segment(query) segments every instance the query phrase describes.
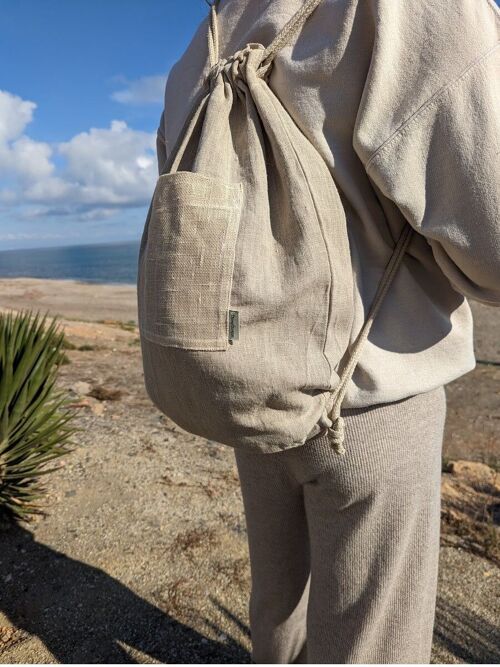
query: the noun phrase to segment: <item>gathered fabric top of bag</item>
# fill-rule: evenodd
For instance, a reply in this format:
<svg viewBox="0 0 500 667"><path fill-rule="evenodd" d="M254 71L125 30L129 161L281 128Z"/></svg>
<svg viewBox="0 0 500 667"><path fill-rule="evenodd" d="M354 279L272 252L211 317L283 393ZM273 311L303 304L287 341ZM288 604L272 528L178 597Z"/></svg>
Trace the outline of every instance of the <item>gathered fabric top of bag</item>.
<svg viewBox="0 0 500 667"><path fill-rule="evenodd" d="M488 0L474 9L463 0L451 18L438 0L408 0L411 7L381 0L359 5L355 0L275 0L269 3L209 0L210 15L169 75L157 143L159 176L142 239L138 292L145 379L150 397L162 411L186 430L223 443L271 452L297 446L326 426L333 448L343 452L344 426L340 410L397 400L441 385L473 367L471 315L463 293L490 304L500 302L494 221L495 189L481 171L494 172L495 99L494 67L496 16L493 20ZM481 128L481 138L462 105L465 96ZM418 65L420 52L433 67L428 79ZM487 42L476 39L481 26Z"/></svg>

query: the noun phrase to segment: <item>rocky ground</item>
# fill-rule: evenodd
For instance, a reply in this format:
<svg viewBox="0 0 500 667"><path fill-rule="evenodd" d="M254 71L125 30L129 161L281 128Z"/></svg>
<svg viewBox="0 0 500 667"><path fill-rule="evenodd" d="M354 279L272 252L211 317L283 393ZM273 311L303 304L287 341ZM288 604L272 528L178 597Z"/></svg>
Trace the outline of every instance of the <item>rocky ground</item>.
<svg viewBox="0 0 500 667"><path fill-rule="evenodd" d="M0 533L0 663L224 663L249 662L248 604L249 574L244 518L233 451L184 432L154 409L144 392L136 322L134 289L124 286L84 286L70 281L0 280L0 308L33 308L61 314L69 343L59 381L70 393L79 428L78 443L59 470L47 478L47 513L29 525L11 527ZM440 578L433 661L452 663L499 663L500 632L498 627L500 580L498 541L500 478L497 474L500 431L500 311L475 306L477 358L482 361L473 372L447 386L448 414L443 466L443 512Z"/></svg>

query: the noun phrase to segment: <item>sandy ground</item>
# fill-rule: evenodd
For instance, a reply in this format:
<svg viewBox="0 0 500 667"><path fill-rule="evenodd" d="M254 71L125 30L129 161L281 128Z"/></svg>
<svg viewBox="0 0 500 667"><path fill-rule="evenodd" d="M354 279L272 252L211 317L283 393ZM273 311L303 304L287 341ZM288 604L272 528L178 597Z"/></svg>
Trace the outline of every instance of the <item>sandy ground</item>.
<svg viewBox="0 0 500 667"><path fill-rule="evenodd" d="M71 392L77 423L81 428L78 445L59 470L48 478L47 514L27 526L16 526L0 533L0 663L224 663L249 662L248 612L249 570L244 517L233 451L184 432L154 408L144 392L137 329L126 323L136 319L135 290L126 286L86 286L72 281L0 280L0 308L33 308L61 314L72 349L67 352L70 363L62 367L59 382ZM499 605L500 571L490 553L461 530L449 530L458 515L451 501L446 500L446 524L443 539L433 661L452 663L497 663L500 657ZM492 463L497 454L500 428L500 367L488 362L447 387L448 413L445 453L447 459L467 458ZM500 310L475 307L477 357L490 362L500 362ZM479 501L498 507L499 488L477 482L470 514L476 513ZM89 395L97 386L119 391L114 400L100 400ZM452 473L444 474L444 497L452 498L458 487Z"/></svg>
<svg viewBox="0 0 500 667"><path fill-rule="evenodd" d="M132 320L137 321L137 313L136 292L135 288L129 285L94 285L71 280L49 280L26 278L0 279L0 307L9 308L18 310L27 309L39 310L43 313L48 309L53 316L58 315L68 319L73 319L95 321L107 319L114 319L126 322Z"/></svg>

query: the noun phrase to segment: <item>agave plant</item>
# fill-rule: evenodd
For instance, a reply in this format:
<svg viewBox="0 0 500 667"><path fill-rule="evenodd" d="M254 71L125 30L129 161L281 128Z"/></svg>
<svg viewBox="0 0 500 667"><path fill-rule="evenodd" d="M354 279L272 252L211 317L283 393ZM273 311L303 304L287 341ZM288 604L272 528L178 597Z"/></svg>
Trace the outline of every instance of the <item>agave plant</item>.
<svg viewBox="0 0 500 667"><path fill-rule="evenodd" d="M29 311L16 314L0 314L0 514L16 519L29 519L32 515L41 513L38 501L45 493L42 483L42 477L55 469L49 463L69 452L72 434L77 430L69 424L74 415L66 408L68 400L62 392L54 389L58 369L64 358L64 334L55 318L47 325L47 314L42 317Z"/></svg>

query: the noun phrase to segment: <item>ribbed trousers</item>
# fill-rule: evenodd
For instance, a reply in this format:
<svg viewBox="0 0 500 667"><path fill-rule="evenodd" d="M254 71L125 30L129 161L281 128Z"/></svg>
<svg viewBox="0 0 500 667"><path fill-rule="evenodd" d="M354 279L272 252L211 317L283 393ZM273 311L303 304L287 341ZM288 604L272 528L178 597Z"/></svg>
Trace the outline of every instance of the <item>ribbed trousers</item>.
<svg viewBox="0 0 500 667"><path fill-rule="evenodd" d="M235 455L240 478L248 535L251 570L250 622L253 663L383 663L429 663L435 611L439 547L441 455L446 408L445 390L440 388L395 402L364 408L342 410L346 428L346 455L335 454L324 435L317 435L302 446L273 454L235 449Z"/></svg>

